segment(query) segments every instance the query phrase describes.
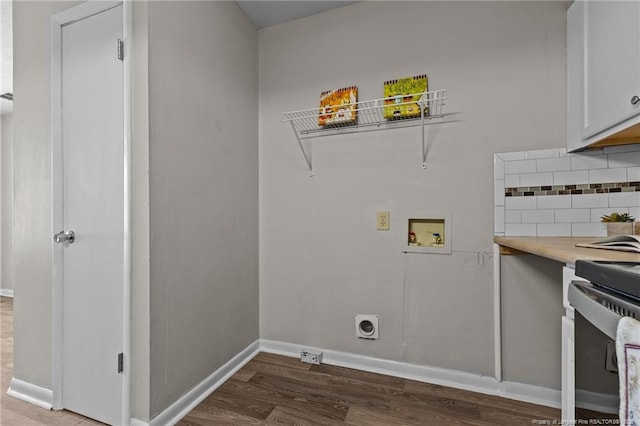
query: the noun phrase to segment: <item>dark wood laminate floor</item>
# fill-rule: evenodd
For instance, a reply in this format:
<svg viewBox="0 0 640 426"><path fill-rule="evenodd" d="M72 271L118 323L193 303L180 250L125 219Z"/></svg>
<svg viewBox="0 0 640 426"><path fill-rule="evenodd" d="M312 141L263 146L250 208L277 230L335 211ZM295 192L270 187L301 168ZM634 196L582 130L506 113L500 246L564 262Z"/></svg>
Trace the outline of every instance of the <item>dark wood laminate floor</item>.
<svg viewBox="0 0 640 426"><path fill-rule="evenodd" d="M183 426L292 424L297 425L389 425L533 425L535 420L559 420L559 410L502 398L328 365L313 366L301 363L298 359L264 353L260 353L184 418L179 424ZM0 362L0 426L102 425L97 422L71 412L46 410L5 395L13 373L13 299L0 296L0 337L1 341ZM582 410L580 414L581 419L616 418Z"/></svg>
<svg viewBox="0 0 640 426"><path fill-rule="evenodd" d="M552 408L446 387L327 365L314 366L302 363L297 359L265 353L260 353L180 422L180 426L197 426L231 424L262 425L269 424L322 425L474 425L478 426L501 425L532 425L538 420L559 424L560 411ZM615 418L611 416L581 410L580 417L584 419Z"/></svg>

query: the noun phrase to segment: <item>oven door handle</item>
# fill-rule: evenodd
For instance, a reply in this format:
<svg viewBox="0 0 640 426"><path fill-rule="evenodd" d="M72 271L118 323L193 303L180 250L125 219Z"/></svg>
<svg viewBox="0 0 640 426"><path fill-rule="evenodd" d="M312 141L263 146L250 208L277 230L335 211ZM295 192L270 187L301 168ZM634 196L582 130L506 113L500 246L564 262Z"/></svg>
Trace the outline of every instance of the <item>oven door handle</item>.
<svg viewBox="0 0 640 426"><path fill-rule="evenodd" d="M574 284L569 284L568 297L571 306L592 324L614 341L616 338L617 325L622 316L610 310L592 296L588 295Z"/></svg>

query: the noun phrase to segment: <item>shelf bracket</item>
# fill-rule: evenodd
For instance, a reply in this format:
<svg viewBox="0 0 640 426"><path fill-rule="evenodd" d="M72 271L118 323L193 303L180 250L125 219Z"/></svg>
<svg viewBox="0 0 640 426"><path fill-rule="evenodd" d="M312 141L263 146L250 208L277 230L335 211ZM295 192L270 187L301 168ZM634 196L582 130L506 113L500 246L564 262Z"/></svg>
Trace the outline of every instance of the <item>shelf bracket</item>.
<svg viewBox="0 0 640 426"><path fill-rule="evenodd" d="M424 111L425 109L424 105L421 104L421 116L422 124L421 128L422 136L422 168L425 169L427 168L426 157L427 159L427 147L425 137L425 115Z"/></svg>
<svg viewBox="0 0 640 426"><path fill-rule="evenodd" d="M291 121L291 126L300 148L303 154L305 160L308 166L309 172L309 176L312 177L314 176L312 164L311 151L310 149L309 152L306 151L303 143L299 136L298 132L297 132L293 121Z"/></svg>

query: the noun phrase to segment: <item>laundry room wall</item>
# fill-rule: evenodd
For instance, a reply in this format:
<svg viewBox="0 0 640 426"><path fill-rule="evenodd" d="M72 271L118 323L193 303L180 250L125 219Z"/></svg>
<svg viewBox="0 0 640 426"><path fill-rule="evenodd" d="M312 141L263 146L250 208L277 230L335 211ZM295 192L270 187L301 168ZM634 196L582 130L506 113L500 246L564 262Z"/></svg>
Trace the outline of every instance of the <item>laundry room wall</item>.
<svg viewBox="0 0 640 426"><path fill-rule="evenodd" d="M150 307L151 342L150 357L150 412L152 418L258 339L258 61L258 36L256 28L234 2L149 2L150 211L151 276Z"/></svg>
<svg viewBox="0 0 640 426"><path fill-rule="evenodd" d="M1 247L0 251L1 261L0 291L11 294L14 288L13 279L13 178L13 113L0 115L0 164L1 174L0 183L1 187L0 192L1 196L0 207L1 224L2 228L0 233Z"/></svg>
<svg viewBox="0 0 640 426"><path fill-rule="evenodd" d="M260 30L260 318L261 338L491 376L494 372L493 217L493 154L497 152L565 146L565 2L363 2ZM282 112L317 107L321 91L356 85L360 100L382 98L384 81L427 73L431 90L448 89L445 112L458 112L455 123L427 126L427 169L421 169L421 132L419 127L316 138L311 142L314 174L311 178L289 123L282 123ZM402 254L408 212L434 212L452 214L452 254ZM354 317L356 313L380 314L380 340L370 341L355 338ZM511 380L559 389L559 378L546 375L539 380L522 370L512 372ZM390 211L391 230L376 231L377 211ZM545 323L532 324L544 334Z"/></svg>

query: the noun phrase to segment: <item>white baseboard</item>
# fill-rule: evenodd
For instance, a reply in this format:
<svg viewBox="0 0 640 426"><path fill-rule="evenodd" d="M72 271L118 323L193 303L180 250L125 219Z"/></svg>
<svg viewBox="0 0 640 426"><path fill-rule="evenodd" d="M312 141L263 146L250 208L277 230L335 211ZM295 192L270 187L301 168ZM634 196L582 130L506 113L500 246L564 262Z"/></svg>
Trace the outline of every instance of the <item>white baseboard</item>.
<svg viewBox="0 0 640 426"><path fill-rule="evenodd" d="M14 296L14 290L12 289L0 289L0 297L8 297L13 298Z"/></svg>
<svg viewBox="0 0 640 426"><path fill-rule="evenodd" d="M11 381L7 394L21 400L48 410L52 409L53 395L52 390L42 387L14 378Z"/></svg>
<svg viewBox="0 0 640 426"><path fill-rule="evenodd" d="M561 391L556 389L510 381L499 382L499 390L496 395L506 398L555 408L561 408Z"/></svg>
<svg viewBox="0 0 640 426"><path fill-rule="evenodd" d="M193 388L155 417L150 422L146 422L136 419L131 420L131 426L159 426L174 425L191 411L216 389L226 381L256 355L260 350L260 341L256 340L246 348Z"/></svg>
<svg viewBox="0 0 640 426"><path fill-rule="evenodd" d="M614 414L618 414L620 401L619 395L615 395L599 393L578 389L576 391L576 406L582 408L605 413Z"/></svg>
<svg viewBox="0 0 640 426"><path fill-rule="evenodd" d="M130 426L162 426L175 424L186 415L248 362L260 351L298 358L302 349L323 351L323 363L414 380L492 395L557 408L561 406L561 394L559 390L508 381L500 382L494 378L457 370L419 365L371 357L355 354L271 340L260 339L254 342L167 408L149 422L132 418ZM52 409L53 394L51 390L44 388L13 378L7 394L14 397L46 409ZM582 408L608 413L617 413L619 401L617 396L585 391L576 390L576 405Z"/></svg>
<svg viewBox="0 0 640 426"><path fill-rule="evenodd" d="M261 351L298 358L302 349L323 351L323 363L377 373L487 394L555 408L561 408L561 390L508 381L498 381L493 377L483 376L467 372L442 368L425 366L364 356L355 354L270 340L261 339L260 346ZM578 390L576 394L577 405L591 410L610 413L618 413L618 400L615 396Z"/></svg>

